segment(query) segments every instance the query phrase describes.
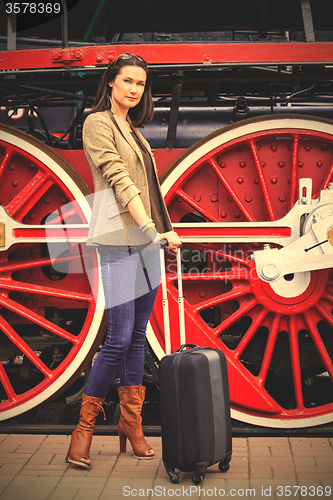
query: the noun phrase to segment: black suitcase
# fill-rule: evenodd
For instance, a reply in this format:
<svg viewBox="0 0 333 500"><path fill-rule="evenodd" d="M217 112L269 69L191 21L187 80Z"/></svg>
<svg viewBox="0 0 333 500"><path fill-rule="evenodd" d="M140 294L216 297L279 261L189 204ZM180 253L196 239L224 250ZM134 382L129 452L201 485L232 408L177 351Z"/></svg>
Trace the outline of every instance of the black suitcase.
<svg viewBox="0 0 333 500"><path fill-rule="evenodd" d="M206 468L218 462L220 471L227 472L232 453L232 441L229 394L226 357L222 351L208 347L201 347L184 343L176 353L167 355L161 359L159 369L159 379L162 443L162 456L165 468L172 483L179 483L181 476L175 469L186 472L193 471L192 480L195 484L201 484ZM177 257L178 267L178 289L182 295L180 269L180 250ZM162 290L164 275L164 255L161 254L162 274ZM181 296L179 302L180 317L184 311ZM181 339L185 339L185 332L181 332ZM184 324L184 318L181 318L180 325ZM163 295L163 301L167 303L167 298ZM170 345L170 341L165 343Z"/></svg>

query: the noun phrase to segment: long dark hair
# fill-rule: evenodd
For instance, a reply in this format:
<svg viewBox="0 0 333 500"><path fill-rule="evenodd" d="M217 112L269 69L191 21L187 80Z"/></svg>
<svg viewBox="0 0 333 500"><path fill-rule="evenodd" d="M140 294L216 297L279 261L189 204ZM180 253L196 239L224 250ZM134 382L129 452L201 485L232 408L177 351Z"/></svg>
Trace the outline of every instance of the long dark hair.
<svg viewBox="0 0 333 500"><path fill-rule="evenodd" d="M123 59L119 57L106 70L103 75L97 91L96 97L92 106L92 112L104 111L111 108L111 102L110 98L111 94L111 89L109 86L109 82L114 80L123 66L138 66L145 70L147 77L144 92L139 103L133 108L129 109L128 114L134 127L141 127L152 120L154 112L154 106L151 91L151 76L145 61L140 58L133 56Z"/></svg>

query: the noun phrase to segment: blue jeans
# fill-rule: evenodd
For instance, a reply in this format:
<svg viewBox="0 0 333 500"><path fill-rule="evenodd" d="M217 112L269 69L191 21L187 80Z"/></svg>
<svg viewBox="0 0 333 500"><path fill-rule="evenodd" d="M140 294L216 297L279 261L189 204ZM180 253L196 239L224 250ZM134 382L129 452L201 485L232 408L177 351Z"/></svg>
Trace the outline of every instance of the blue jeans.
<svg viewBox="0 0 333 500"><path fill-rule="evenodd" d="M90 374L86 391L86 395L101 398L105 397L110 387L118 369L122 386L135 386L142 383L144 366L144 350L146 329L155 299L160 280L160 268L159 251L153 244L140 251L118 250L100 251L102 277L106 304L107 320L107 335L103 346L94 363Z"/></svg>

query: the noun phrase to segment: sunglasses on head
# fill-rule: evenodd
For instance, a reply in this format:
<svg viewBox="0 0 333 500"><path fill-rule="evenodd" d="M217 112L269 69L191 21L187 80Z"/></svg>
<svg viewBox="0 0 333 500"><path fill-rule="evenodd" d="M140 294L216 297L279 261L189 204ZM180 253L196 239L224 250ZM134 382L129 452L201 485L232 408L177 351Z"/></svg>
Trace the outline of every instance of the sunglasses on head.
<svg viewBox="0 0 333 500"><path fill-rule="evenodd" d="M118 61L119 60L125 60L134 58L143 63L146 64L146 62L144 59L137 55L133 55L128 53L123 53L125 54L120 54L115 60L112 64L115 65Z"/></svg>

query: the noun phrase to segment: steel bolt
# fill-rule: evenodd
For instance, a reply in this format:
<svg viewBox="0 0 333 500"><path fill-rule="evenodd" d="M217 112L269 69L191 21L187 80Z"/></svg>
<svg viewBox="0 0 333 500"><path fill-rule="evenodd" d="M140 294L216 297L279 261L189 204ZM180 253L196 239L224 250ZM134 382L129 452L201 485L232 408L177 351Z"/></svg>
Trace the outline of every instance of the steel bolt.
<svg viewBox="0 0 333 500"><path fill-rule="evenodd" d="M101 55L97 55L96 57L96 61L99 63L101 63L103 60L103 56Z"/></svg>
<svg viewBox="0 0 333 500"><path fill-rule="evenodd" d="M53 52L52 55L52 59L55 60L59 60L60 56L60 52Z"/></svg>
<svg viewBox="0 0 333 500"><path fill-rule="evenodd" d="M26 302L26 305L30 307L31 306L33 305L33 300L32 299L28 299Z"/></svg>
<svg viewBox="0 0 333 500"><path fill-rule="evenodd" d="M249 194L248 193L245 197L245 201L249 203L250 202L252 201L252 196Z"/></svg>
<svg viewBox="0 0 333 500"><path fill-rule="evenodd" d="M213 202L217 202L218 200L218 196L215 194L214 194L210 196L211 201Z"/></svg>
<svg viewBox="0 0 333 500"><path fill-rule="evenodd" d="M76 59L80 59L82 56L81 51L78 50L74 52L74 56Z"/></svg>
<svg viewBox="0 0 333 500"><path fill-rule="evenodd" d="M199 295L202 299L203 298L206 296L206 292L204 291L200 291Z"/></svg>
<svg viewBox="0 0 333 500"><path fill-rule="evenodd" d="M193 198L196 202L200 202L201 200L201 196L197 194L196 193L193 197Z"/></svg>
<svg viewBox="0 0 333 500"><path fill-rule="evenodd" d="M287 198L286 195L283 194L282 196L281 194L279 198L280 202L285 202Z"/></svg>

